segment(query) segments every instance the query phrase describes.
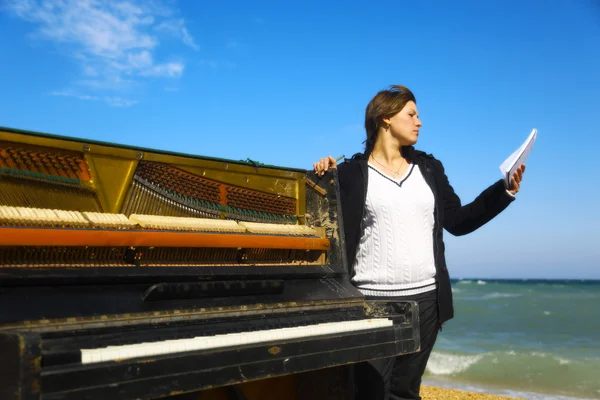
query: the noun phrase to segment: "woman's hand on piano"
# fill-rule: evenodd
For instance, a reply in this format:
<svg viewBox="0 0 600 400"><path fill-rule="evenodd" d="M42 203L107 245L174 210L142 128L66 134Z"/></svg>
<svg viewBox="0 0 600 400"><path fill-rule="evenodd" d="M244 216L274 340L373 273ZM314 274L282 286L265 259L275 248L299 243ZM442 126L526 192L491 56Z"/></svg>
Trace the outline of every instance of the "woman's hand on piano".
<svg viewBox="0 0 600 400"><path fill-rule="evenodd" d="M330 155L328 157L322 158L317 162L313 164L314 169L315 173L319 176L323 176L328 170L330 168L336 168L337 164L336 160Z"/></svg>

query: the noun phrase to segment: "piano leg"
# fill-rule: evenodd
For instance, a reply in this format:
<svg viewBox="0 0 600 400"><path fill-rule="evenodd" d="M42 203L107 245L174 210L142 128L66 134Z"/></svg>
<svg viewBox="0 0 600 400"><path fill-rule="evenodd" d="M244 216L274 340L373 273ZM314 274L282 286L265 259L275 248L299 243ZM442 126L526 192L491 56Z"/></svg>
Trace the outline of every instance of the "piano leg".
<svg viewBox="0 0 600 400"><path fill-rule="evenodd" d="M39 336L32 334L6 333L0 332L0 399L5 400L38 400L42 397L40 391L41 351L39 344Z"/></svg>

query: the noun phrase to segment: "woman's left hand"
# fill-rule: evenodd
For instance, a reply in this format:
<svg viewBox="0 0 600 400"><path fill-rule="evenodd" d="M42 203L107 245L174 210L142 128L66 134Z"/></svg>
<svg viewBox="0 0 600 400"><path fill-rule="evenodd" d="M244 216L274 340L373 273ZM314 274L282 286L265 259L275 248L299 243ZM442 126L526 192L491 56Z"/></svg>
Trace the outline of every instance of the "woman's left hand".
<svg viewBox="0 0 600 400"><path fill-rule="evenodd" d="M515 195L520 189L520 183L522 179L523 175L525 171L525 164L522 164L522 165L518 167L513 176L511 180L511 185L509 190L508 191L513 195Z"/></svg>

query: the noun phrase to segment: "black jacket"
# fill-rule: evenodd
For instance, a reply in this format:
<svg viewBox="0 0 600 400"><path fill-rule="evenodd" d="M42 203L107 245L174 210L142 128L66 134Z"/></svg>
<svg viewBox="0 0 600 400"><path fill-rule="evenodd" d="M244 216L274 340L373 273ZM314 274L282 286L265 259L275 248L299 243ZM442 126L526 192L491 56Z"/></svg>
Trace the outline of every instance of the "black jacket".
<svg viewBox="0 0 600 400"><path fill-rule="evenodd" d="M449 276L444 255L443 228L454 235L462 235L472 232L492 219L507 207L515 199L506 192L502 179L485 190L471 203L463 206L448 180L441 162L432 156L408 146L402 149L404 156L412 163L418 165L435 198L434 221L434 256L438 286L439 325L453 317L452 295ZM347 258L351 278L355 274L352 270L361 233L361 224L366 198L368 182L368 157L362 154L357 154L351 159L347 159L338 166L338 172Z"/></svg>

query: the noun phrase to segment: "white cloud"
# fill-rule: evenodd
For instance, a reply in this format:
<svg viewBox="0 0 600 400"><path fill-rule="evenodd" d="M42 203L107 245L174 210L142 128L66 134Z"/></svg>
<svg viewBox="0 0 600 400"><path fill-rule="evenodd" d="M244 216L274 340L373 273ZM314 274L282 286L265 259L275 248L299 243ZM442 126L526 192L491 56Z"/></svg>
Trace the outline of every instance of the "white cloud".
<svg viewBox="0 0 600 400"><path fill-rule="evenodd" d="M184 44L185 44L195 50L198 50L199 48L191 34L189 32L185 25L185 21L182 19L172 19L163 22L159 24L154 29L159 32L164 32L182 40Z"/></svg>
<svg viewBox="0 0 600 400"><path fill-rule="evenodd" d="M76 98L80 100L91 101L102 101L112 106L124 108L129 107L138 103L138 101L112 96L95 96L80 94L70 89L50 92L50 95L55 96L69 97Z"/></svg>
<svg viewBox="0 0 600 400"><path fill-rule="evenodd" d="M81 100L95 101L99 101L101 99L100 98L96 96L84 95L78 94L70 90L64 90L60 91L54 91L49 94L53 96L72 97L77 98Z"/></svg>
<svg viewBox="0 0 600 400"><path fill-rule="evenodd" d="M110 105L116 107L120 107L124 108L129 107L138 103L138 101L125 99L120 97L105 97L104 100L106 102Z"/></svg>
<svg viewBox="0 0 600 400"><path fill-rule="evenodd" d="M172 62L159 65L155 65L150 68L146 69L140 74L144 76L149 76L179 78L183 73L184 67L183 63Z"/></svg>
<svg viewBox="0 0 600 400"><path fill-rule="evenodd" d="M73 85L99 91L128 92L132 92L136 89L141 86L141 83L135 80L123 78L121 75L112 75L110 76L94 76L95 79L84 79L76 80L72 82Z"/></svg>
<svg viewBox="0 0 600 400"><path fill-rule="evenodd" d="M60 49L81 64L81 76L85 79L76 79L73 84L95 90L128 91L140 84L143 78L157 78L176 79L182 76L185 66L182 60L164 60L160 62L155 61L156 50L160 45L160 38L165 36L174 37L190 48L197 50L198 46L186 26L184 18L175 18L176 10L168 8L170 3L159 4L142 0L119 1L101 0L6 0L5 7L15 15L33 24L35 28L32 36L37 40L47 40L59 45ZM112 96L96 96L98 100L102 100L111 105L120 107L133 105L132 101ZM89 100L78 95L73 97Z"/></svg>

